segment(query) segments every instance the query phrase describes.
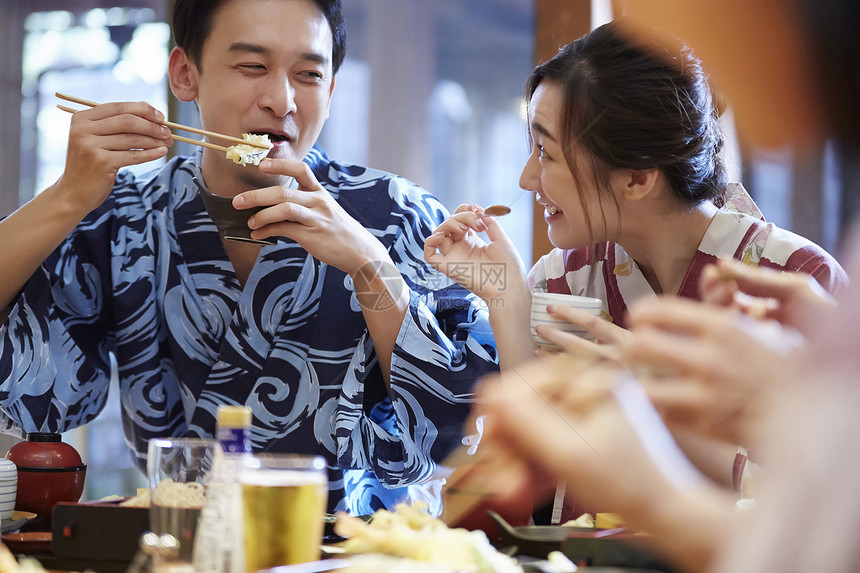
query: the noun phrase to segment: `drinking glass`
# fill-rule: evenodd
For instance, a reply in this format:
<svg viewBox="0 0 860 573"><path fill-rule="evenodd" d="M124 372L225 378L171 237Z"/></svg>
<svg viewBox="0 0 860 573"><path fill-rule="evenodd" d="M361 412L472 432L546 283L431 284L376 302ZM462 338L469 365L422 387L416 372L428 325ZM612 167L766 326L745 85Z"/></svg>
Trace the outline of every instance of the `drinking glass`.
<svg viewBox="0 0 860 573"><path fill-rule="evenodd" d="M259 454L244 456L239 474L242 491L245 569L248 573L277 566L319 560L323 531L323 521L328 492L328 485L324 459L319 456L291 454Z"/></svg>
<svg viewBox="0 0 860 573"><path fill-rule="evenodd" d="M222 455L220 445L214 440L187 438L151 439L148 446L147 469L151 494L150 513L150 530L161 536L168 534L180 544L173 562L192 565L195 538L200 514L206 503L205 488L212 476L215 463Z"/></svg>

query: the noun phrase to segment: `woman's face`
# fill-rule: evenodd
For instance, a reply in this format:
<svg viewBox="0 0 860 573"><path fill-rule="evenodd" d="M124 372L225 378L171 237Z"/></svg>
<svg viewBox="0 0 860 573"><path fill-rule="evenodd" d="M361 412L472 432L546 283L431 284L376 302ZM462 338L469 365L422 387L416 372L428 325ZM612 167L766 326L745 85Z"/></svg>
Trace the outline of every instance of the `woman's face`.
<svg viewBox="0 0 860 573"><path fill-rule="evenodd" d="M604 215L595 181L588 162L583 152L576 148L574 155L579 170L575 179L563 152L561 120L562 112L562 88L552 81L544 80L538 86L529 103L528 118L532 142L531 153L522 171L520 182L522 189L536 192L536 201L544 206L544 217L548 224L548 235L552 243L559 248L568 249L582 247L606 239L609 231L604 220L611 224L617 217L614 201L606 201L606 211ZM588 220L593 228L589 233Z"/></svg>

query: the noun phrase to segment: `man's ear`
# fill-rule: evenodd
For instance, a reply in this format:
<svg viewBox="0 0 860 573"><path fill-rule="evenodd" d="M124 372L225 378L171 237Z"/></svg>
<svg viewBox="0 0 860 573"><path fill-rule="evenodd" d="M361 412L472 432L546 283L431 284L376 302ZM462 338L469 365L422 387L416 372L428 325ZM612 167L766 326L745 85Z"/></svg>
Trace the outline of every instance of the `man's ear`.
<svg viewBox="0 0 860 573"><path fill-rule="evenodd" d="M176 47L170 52L168 67L168 73L171 91L180 100L186 102L192 101L197 97L198 89L198 76L199 72L197 67L190 59L183 48Z"/></svg>
<svg viewBox="0 0 860 573"><path fill-rule="evenodd" d="M651 194L656 187L659 174L659 170L655 168L651 169L639 170L619 169L612 175L614 187L623 199L632 201L639 200L644 198Z"/></svg>

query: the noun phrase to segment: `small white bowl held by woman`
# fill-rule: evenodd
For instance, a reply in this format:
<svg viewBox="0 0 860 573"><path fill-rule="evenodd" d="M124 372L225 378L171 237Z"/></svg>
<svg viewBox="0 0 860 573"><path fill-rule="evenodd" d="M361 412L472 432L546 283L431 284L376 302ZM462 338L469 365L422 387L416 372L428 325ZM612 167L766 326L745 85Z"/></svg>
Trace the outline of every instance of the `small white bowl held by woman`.
<svg viewBox="0 0 860 573"><path fill-rule="evenodd" d="M554 327L560 330L586 338L591 338L590 333L576 324L555 318L548 313L547 307L551 305L566 306L587 311L595 316L600 316L603 301L597 298L555 293L533 292L531 309L530 322L532 337L535 342L543 348L551 350L557 349L556 345L552 344L538 336L535 330L535 326L542 325Z"/></svg>
<svg viewBox="0 0 860 573"><path fill-rule="evenodd" d="M15 505L17 492L17 467L12 461L4 458L0 458L0 519L6 521L11 520Z"/></svg>

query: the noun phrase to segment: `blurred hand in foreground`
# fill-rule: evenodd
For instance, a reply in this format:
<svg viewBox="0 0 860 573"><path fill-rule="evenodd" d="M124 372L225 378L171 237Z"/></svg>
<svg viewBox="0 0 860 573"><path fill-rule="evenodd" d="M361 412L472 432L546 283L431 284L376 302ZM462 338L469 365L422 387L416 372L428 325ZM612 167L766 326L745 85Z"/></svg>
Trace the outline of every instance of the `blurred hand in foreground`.
<svg viewBox="0 0 860 573"><path fill-rule="evenodd" d="M480 388L478 412L485 415L482 446L497 452L507 460L515 460L541 474L548 474L575 484L577 492L600 506L626 508L628 513L635 514L655 496L670 495L675 486L697 484L702 478L682 455L640 386L627 371L607 362L585 362L561 355L542 358L524 365L513 372L487 380Z"/></svg>
<svg viewBox="0 0 860 573"><path fill-rule="evenodd" d="M795 330L785 328L773 320L759 321L733 308L723 308L682 299L640 303L631 309L631 337L624 346L623 359L641 375L646 391L667 424L681 426L717 438L745 445L753 437L762 412L791 371L789 355L803 340Z"/></svg>
<svg viewBox="0 0 860 573"><path fill-rule="evenodd" d="M805 273L782 272L764 267L753 267L734 260L724 259L704 269L701 279L700 288L703 302L719 305L735 307L755 318L773 319L785 325L806 333L810 324L836 307L835 299L813 278Z"/></svg>
<svg viewBox="0 0 860 573"><path fill-rule="evenodd" d="M651 540L657 549L689 571L706 569L715 548L732 519L733 497L706 480L683 455L639 384L628 371L610 362L578 361L562 355L544 357L481 383L478 410L484 416L484 436L481 446L505 462L498 468L519 478L511 480L511 496L522 487L522 475L552 476L567 483L596 506L611 508L622 516L631 530L646 530L655 535ZM502 488L506 480L495 479L495 485ZM678 521L689 524L678 533ZM497 489L494 494L501 496L504 491Z"/></svg>

